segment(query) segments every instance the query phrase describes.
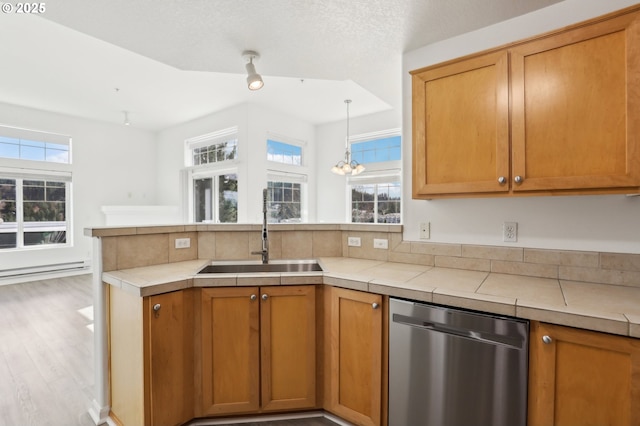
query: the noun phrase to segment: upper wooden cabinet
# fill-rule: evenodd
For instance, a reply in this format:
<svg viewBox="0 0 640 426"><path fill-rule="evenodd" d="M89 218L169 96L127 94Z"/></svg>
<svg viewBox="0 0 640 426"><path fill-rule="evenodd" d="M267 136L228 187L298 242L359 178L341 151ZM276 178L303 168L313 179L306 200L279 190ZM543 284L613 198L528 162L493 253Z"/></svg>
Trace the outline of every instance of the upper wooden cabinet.
<svg viewBox="0 0 640 426"><path fill-rule="evenodd" d="M486 53L413 72L413 198L432 198L440 196L538 194L584 194L640 191L640 45L640 20L638 11L628 11L605 17Z"/></svg>
<svg viewBox="0 0 640 426"><path fill-rule="evenodd" d="M533 321L531 325L530 339L528 424L532 426L565 425L611 425L628 426L640 424L640 340L631 338L541 323Z"/></svg>
<svg viewBox="0 0 640 426"><path fill-rule="evenodd" d="M418 198L435 194L443 194L489 192L506 192L509 186L499 184L499 176L509 176L508 55L504 52L495 52L422 71L413 75L413 197Z"/></svg>

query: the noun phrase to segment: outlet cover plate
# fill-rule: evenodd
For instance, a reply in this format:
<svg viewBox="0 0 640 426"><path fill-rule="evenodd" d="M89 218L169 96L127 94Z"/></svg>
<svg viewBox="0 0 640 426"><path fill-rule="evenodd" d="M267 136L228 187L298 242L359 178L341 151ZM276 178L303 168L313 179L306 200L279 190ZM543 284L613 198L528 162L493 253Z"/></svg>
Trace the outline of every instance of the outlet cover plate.
<svg viewBox="0 0 640 426"><path fill-rule="evenodd" d="M386 239L374 239L373 247L377 249L388 249L388 240Z"/></svg>
<svg viewBox="0 0 640 426"><path fill-rule="evenodd" d="M175 248L178 249L186 248L190 248L190 238L177 238L175 241Z"/></svg>
<svg viewBox="0 0 640 426"><path fill-rule="evenodd" d="M503 225L503 241L506 242L517 242L517 234L518 226L517 222L504 222Z"/></svg>
<svg viewBox="0 0 640 426"><path fill-rule="evenodd" d="M348 246L356 247L360 247L361 245L361 238L359 237L348 237Z"/></svg>
<svg viewBox="0 0 640 426"><path fill-rule="evenodd" d="M422 222L424 223L420 223L420 239L430 239L430 222Z"/></svg>

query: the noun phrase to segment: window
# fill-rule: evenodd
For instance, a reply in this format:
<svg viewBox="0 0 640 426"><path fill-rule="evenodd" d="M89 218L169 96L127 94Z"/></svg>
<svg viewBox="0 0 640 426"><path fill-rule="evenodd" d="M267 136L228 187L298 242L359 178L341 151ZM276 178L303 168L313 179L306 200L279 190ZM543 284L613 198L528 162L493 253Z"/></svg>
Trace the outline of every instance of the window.
<svg viewBox="0 0 640 426"><path fill-rule="evenodd" d="M399 182L388 183L351 185L351 192L352 207L351 222L374 223L401 223L401 196L402 190Z"/></svg>
<svg viewBox="0 0 640 426"><path fill-rule="evenodd" d="M71 164L70 145L70 137L68 136L36 131L5 126L0 126L0 158Z"/></svg>
<svg viewBox="0 0 640 426"><path fill-rule="evenodd" d="M70 182L54 178L48 179L42 179L15 177L8 177L0 171L0 249L13 249L33 246L66 244L68 240L68 211L70 187Z"/></svg>
<svg viewBox="0 0 640 426"><path fill-rule="evenodd" d="M237 223L238 214L237 210L238 204L238 182L236 174L223 174L221 175L206 177L197 177L193 179L194 221L198 222Z"/></svg>
<svg viewBox="0 0 640 426"><path fill-rule="evenodd" d="M185 163L187 167L184 172L188 177L185 181L187 197L186 201L190 216L194 222L203 223L236 223L238 219L238 182L237 169L232 165L238 161L238 127L233 127L185 140Z"/></svg>
<svg viewBox="0 0 640 426"><path fill-rule="evenodd" d="M302 222L302 196L301 198L302 187L301 183L288 182L268 181L268 198L267 202L268 220L269 223L298 223Z"/></svg>
<svg viewBox="0 0 640 426"><path fill-rule="evenodd" d="M366 170L360 175L347 177L350 188L351 206L350 218L351 222L373 223L401 223L402 186L401 181L401 137L398 130L368 134L352 137L351 150L353 159L367 166Z"/></svg>
<svg viewBox="0 0 640 426"><path fill-rule="evenodd" d="M267 159L270 161L286 164L298 166L302 165L302 147L295 145L268 139L267 142Z"/></svg>
<svg viewBox="0 0 640 426"><path fill-rule="evenodd" d="M237 159L237 147L238 143L237 134L237 126L186 140L187 156L186 166L200 166L210 164L214 164L231 161Z"/></svg>
<svg viewBox="0 0 640 426"><path fill-rule="evenodd" d="M52 247L70 245L71 237L70 209L71 203L71 140L69 136L5 126L0 126L0 250L26 249L45 246Z"/></svg>
<svg viewBox="0 0 640 426"><path fill-rule="evenodd" d="M351 144L352 158L362 164L378 162L397 161L401 159L401 137L398 135L387 137L354 143Z"/></svg>
<svg viewBox="0 0 640 426"><path fill-rule="evenodd" d="M300 223L307 221L306 202L305 196L307 177L307 169L304 165L303 152L306 142L283 136L267 137L267 160L274 164L269 164L267 179L268 195L267 206L269 223Z"/></svg>
<svg viewBox="0 0 640 426"><path fill-rule="evenodd" d="M237 139L230 139L225 141L212 144L197 148L193 148L193 165L200 165L232 160L236 158L237 144Z"/></svg>

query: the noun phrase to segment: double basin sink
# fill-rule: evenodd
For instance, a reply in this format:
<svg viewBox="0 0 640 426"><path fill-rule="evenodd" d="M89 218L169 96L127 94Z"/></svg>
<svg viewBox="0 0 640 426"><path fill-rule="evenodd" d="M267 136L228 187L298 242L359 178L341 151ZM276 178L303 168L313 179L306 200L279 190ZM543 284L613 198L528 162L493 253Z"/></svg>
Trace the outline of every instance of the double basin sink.
<svg viewBox="0 0 640 426"><path fill-rule="evenodd" d="M323 271L321 267L316 260L275 260L268 263L263 263L256 261L245 261L213 262L199 271L198 275L216 274L259 273L271 272L272 273L289 273Z"/></svg>

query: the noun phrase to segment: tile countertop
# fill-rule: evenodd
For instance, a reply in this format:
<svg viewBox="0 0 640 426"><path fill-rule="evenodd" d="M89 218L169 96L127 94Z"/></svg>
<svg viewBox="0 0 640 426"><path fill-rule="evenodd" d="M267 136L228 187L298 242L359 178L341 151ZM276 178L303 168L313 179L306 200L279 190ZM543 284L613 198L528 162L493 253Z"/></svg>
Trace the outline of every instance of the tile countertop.
<svg viewBox="0 0 640 426"><path fill-rule="evenodd" d="M324 272L233 274L221 274L215 277L195 277L196 272L211 261L205 260L186 261L103 273L103 281L139 296L148 296L193 287L261 285L325 284L449 306L458 307L610 333L640 338L640 288L521 276L342 257L319 258Z"/></svg>

